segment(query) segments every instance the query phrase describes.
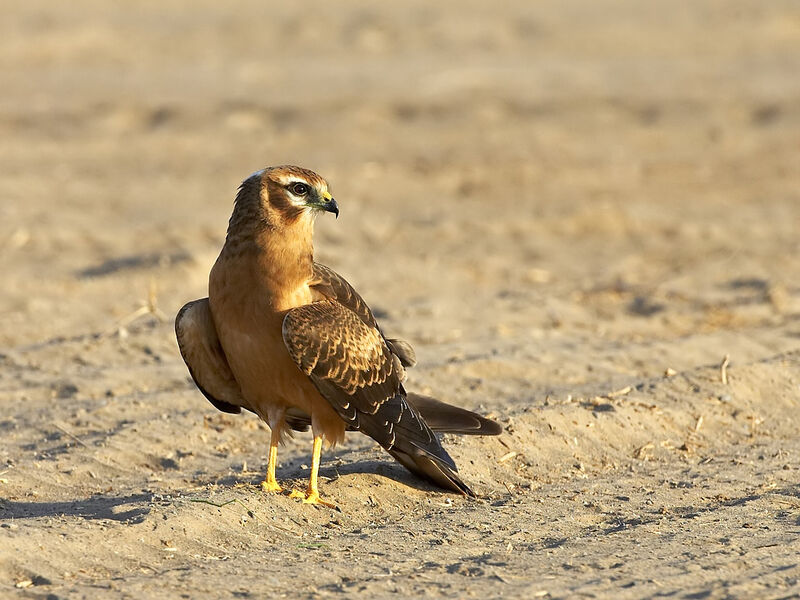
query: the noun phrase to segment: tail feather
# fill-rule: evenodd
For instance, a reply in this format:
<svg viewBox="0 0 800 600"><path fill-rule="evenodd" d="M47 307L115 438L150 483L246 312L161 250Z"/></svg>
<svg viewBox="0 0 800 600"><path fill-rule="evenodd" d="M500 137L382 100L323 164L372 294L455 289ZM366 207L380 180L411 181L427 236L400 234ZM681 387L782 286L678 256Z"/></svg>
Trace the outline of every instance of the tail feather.
<svg viewBox="0 0 800 600"><path fill-rule="evenodd" d="M430 397L412 393L407 394L400 388L397 418L391 418L393 425L388 431L394 435L387 437L386 422L364 419L348 426L347 430L359 430L376 440L399 462L414 474L440 487L471 497L476 495L459 475L454 461L443 447L434 432L474 435L499 435L503 429L498 423L467 410L440 401ZM286 423L294 430L307 430L310 423L310 416L291 408L286 415Z"/></svg>
<svg viewBox="0 0 800 600"><path fill-rule="evenodd" d="M468 410L442 402L431 397L409 392L406 401L420 414L431 429L436 432L469 435L499 435L502 431L502 427L497 423Z"/></svg>
<svg viewBox="0 0 800 600"><path fill-rule="evenodd" d="M466 435L499 435L502 431L502 426L496 422L470 411L435 399L431 397L413 393L408 393L406 399L413 409L420 414L431 430L440 433L446 433ZM307 431L311 423L310 417L297 409L291 408L287 411L286 418L287 424L296 431ZM354 431L355 427L349 426L348 431Z"/></svg>

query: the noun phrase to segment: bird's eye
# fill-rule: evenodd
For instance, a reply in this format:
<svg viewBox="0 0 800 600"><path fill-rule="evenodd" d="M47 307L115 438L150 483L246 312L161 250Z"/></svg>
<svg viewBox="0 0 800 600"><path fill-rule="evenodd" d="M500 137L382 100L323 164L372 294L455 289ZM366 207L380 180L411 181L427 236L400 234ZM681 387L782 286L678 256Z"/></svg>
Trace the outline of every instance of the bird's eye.
<svg viewBox="0 0 800 600"><path fill-rule="evenodd" d="M302 183L294 183L289 187L292 193L297 196L306 196L309 192L309 185Z"/></svg>

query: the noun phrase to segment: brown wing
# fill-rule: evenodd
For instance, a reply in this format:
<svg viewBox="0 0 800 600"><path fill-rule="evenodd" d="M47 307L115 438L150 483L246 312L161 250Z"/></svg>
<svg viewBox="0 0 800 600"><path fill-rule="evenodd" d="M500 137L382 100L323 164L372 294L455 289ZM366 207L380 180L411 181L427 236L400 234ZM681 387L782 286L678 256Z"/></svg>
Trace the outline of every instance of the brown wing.
<svg viewBox="0 0 800 600"><path fill-rule="evenodd" d="M502 428L498 423L471 411L443 402L431 397L407 391L406 400L413 410L417 412L434 432L448 433L466 435L498 435L502 432ZM295 408L287 410L286 419L291 428L305 431L311 426L311 416ZM355 430L351 425L348 430Z"/></svg>
<svg viewBox="0 0 800 600"><path fill-rule="evenodd" d="M377 326L370 326L357 314L335 301L329 300L291 309L283 321L283 337L292 358L346 423L374 439L410 470L442 486L470 495L474 495L458 476L456 466L426 423L408 403L402 384L404 373L399 358L392 353Z"/></svg>
<svg viewBox="0 0 800 600"><path fill-rule="evenodd" d="M181 354L195 383L208 400L219 410L228 413L240 413L242 408L252 410L242 396L240 387L230 368L218 338L217 332L211 315L207 297L189 303L182 307L176 316L175 327L176 335Z"/></svg>
<svg viewBox="0 0 800 600"><path fill-rule="evenodd" d="M330 300L334 300L357 315L367 325L381 330L370 308L363 299L343 277L325 265L314 263L313 268L313 279L309 286L314 289ZM413 367L416 363L416 357L412 346L407 342L400 339L384 338L388 347L400 360L404 367Z"/></svg>

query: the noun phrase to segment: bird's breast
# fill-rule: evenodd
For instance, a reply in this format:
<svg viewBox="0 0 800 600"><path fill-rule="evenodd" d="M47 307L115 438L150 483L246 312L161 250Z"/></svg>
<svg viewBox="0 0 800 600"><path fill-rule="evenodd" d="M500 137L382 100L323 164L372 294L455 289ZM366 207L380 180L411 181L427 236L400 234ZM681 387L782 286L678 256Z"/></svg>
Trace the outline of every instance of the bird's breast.
<svg viewBox="0 0 800 600"><path fill-rule="evenodd" d="M243 395L262 417L266 417L269 408L279 406L299 408L312 415L312 403L319 394L306 375L302 373L290 356L283 340L282 331L283 319L288 310L312 302L311 291L307 284L277 287L270 286L270 281L256 272L230 265L226 268L218 263L212 273L209 284L209 303L219 339L231 369L242 390Z"/></svg>

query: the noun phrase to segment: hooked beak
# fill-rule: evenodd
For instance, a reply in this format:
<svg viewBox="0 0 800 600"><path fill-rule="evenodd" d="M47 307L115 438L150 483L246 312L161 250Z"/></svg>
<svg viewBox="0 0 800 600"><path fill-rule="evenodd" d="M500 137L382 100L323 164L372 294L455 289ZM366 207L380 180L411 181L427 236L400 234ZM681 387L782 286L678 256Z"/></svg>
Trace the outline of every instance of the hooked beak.
<svg viewBox="0 0 800 600"><path fill-rule="evenodd" d="M339 215L339 208L337 203L333 197L329 193L325 192L323 196L325 201L321 206L322 209L328 212L334 213L337 219Z"/></svg>
<svg viewBox="0 0 800 600"><path fill-rule="evenodd" d="M323 205L325 211L334 213L337 219L339 215L339 210L338 205L335 199L331 198L330 200Z"/></svg>

